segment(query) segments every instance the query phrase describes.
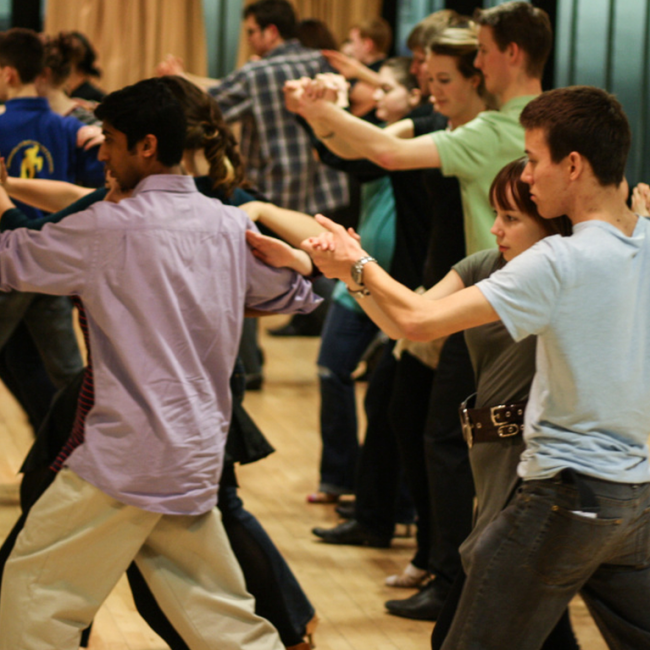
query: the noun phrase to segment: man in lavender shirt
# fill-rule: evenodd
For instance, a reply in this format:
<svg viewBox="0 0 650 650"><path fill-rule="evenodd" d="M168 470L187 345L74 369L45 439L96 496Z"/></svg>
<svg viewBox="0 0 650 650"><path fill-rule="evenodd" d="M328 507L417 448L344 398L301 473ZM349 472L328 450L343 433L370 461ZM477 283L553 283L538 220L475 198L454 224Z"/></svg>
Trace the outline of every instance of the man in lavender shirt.
<svg viewBox="0 0 650 650"><path fill-rule="evenodd" d="M109 95L97 111L106 138L99 155L124 190L133 189L132 197L118 203L102 202L39 231L22 229L4 233L0 239L0 288L79 296L86 308L93 362L95 399L84 425L84 438L50 487L32 509L4 572L0 613L0 649L78 649L81 634L130 562L134 559L166 615L191 648L283 649L274 627L254 614L254 600L245 590L242 574L232 553L215 506L231 409L230 380L245 311L308 312L317 305L309 283L290 270L269 268L252 255L246 244L246 231L254 227L243 212L197 193L192 177L181 176L180 164L186 124L180 106L160 80L147 80Z"/></svg>

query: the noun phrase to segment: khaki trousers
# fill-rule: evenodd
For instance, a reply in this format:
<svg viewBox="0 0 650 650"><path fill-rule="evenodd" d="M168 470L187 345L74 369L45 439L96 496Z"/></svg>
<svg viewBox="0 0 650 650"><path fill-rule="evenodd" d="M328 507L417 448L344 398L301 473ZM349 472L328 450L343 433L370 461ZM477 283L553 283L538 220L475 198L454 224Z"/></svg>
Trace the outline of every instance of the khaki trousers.
<svg viewBox="0 0 650 650"><path fill-rule="evenodd" d="M192 650L217 649L284 650L278 635L272 624L254 614L254 600L246 591L241 570L229 545L218 509L199 516L177 516L154 513L118 502L64 467L50 487L32 508L4 571L0 609L0 650L78 650L81 631L88 625L131 561L135 561L161 608Z"/></svg>

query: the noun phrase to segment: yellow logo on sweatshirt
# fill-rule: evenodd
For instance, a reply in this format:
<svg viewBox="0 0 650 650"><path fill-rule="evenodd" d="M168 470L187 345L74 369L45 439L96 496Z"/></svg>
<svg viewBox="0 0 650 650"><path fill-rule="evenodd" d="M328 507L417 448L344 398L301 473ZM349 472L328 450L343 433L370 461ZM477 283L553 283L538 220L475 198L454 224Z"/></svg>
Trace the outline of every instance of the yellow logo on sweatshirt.
<svg viewBox="0 0 650 650"><path fill-rule="evenodd" d="M42 171L46 162L50 174L53 173L54 167L52 156L48 149L38 142L33 140L24 140L15 147L11 152L7 160L7 167L11 170L15 157L20 164L20 178L30 179L35 178L38 173Z"/></svg>

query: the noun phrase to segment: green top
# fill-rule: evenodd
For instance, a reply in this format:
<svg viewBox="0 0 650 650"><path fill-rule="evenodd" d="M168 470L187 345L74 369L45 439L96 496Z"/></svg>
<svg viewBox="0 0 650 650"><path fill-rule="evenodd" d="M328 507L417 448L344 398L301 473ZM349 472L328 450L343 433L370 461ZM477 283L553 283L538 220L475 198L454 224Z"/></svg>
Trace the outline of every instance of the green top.
<svg viewBox="0 0 650 650"><path fill-rule="evenodd" d="M361 188L361 206L358 230L364 250L376 259L381 267L388 270L392 261L395 244L395 225L396 217L394 195L389 175L364 183ZM348 292L344 283L339 281L334 290L333 299L340 304L359 313L363 313L362 309Z"/></svg>
<svg viewBox="0 0 650 650"><path fill-rule="evenodd" d="M494 213L489 201L489 188L498 171L508 163L524 155L524 130L519 121L520 112L535 96L519 96L509 101L498 111L484 111L473 120L451 131L437 131L431 134L437 147L441 162L441 170L444 176L457 176L460 185L465 227L466 251L468 255L495 246L495 240L490 231L494 221Z"/></svg>

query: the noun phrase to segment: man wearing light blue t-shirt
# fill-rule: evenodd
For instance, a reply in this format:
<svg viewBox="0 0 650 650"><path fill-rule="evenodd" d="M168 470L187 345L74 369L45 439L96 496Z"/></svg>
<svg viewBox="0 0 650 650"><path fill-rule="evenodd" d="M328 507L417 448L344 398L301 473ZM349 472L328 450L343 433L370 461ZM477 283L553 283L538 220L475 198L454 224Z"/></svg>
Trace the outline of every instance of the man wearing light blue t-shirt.
<svg viewBox="0 0 650 650"><path fill-rule="evenodd" d="M525 417L525 450L518 470L523 484L510 504L482 535L470 560L462 596L443 649L538 649L575 594L580 592L610 648L636 650L650 647L650 474L647 446L650 416L650 220L635 215L626 207L624 171L631 140L629 125L618 100L601 90L584 86L549 91L531 102L521 114L529 161L522 176L542 217L551 218L566 214L575 226L572 237L548 236L481 283L439 300L426 300L391 280L375 263L366 263L353 282L349 265L363 255L358 243L331 222L320 221L334 232L335 250L316 250L320 244L309 245L322 272L342 279L353 289L365 288L371 294L360 303L379 325L418 340L431 339L501 319L516 341L533 334L538 337L537 366Z"/></svg>

